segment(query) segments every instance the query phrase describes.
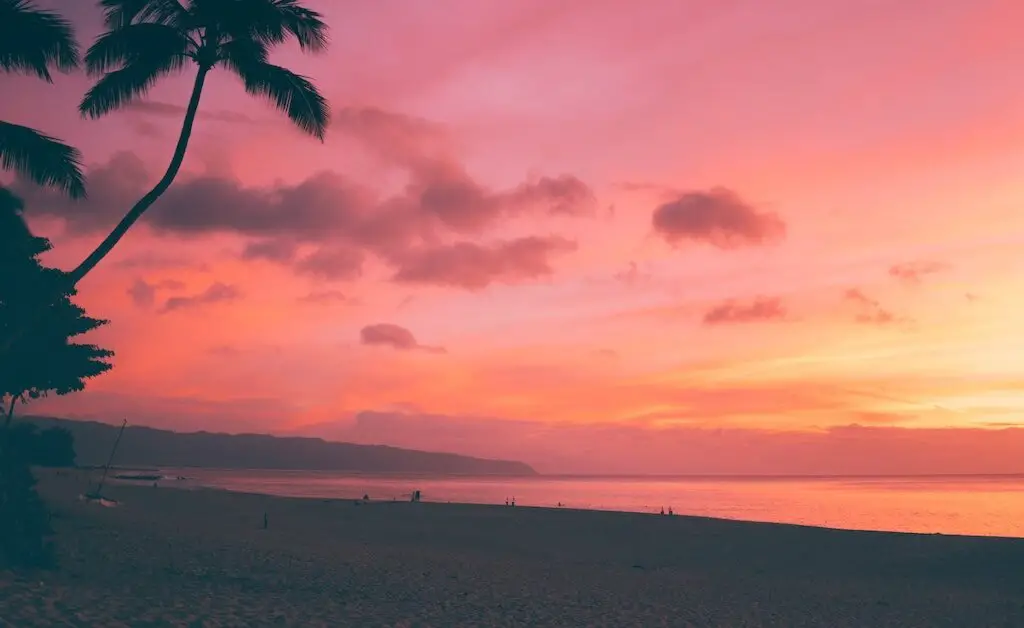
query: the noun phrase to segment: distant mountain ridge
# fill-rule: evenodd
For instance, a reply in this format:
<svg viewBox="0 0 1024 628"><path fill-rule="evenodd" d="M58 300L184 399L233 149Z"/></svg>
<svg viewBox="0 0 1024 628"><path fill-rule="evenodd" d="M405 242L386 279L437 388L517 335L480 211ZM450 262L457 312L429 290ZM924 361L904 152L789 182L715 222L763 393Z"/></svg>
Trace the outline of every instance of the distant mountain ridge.
<svg viewBox="0 0 1024 628"><path fill-rule="evenodd" d="M172 467L336 471L376 473L423 473L447 475L496 475L513 476L538 475L533 468L523 462L484 459L454 454L404 449L387 446L332 442L310 437L282 437L260 434L231 434L203 432L180 433L130 424L125 430L113 463L118 466ZM45 417L27 416L16 420L37 424L41 429L57 426L70 430L74 437L78 465L105 465L120 426L97 422Z"/></svg>

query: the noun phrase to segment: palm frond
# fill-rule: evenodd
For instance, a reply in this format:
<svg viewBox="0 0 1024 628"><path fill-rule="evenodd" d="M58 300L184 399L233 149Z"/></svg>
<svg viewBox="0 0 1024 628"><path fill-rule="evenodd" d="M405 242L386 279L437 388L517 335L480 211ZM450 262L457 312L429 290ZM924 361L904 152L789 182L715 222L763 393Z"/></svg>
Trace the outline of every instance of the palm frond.
<svg viewBox="0 0 1024 628"><path fill-rule="evenodd" d="M280 43L293 36L303 50L313 52L325 51L329 43L328 28L323 21L320 13L302 6L300 0L250 0L252 7L249 14L250 35L269 44Z"/></svg>
<svg viewBox="0 0 1024 628"><path fill-rule="evenodd" d="M139 61L154 64L175 56L184 57L189 49L189 41L185 33L174 27L158 23L142 22L115 28L100 35L86 53L85 58L86 69L89 74L95 76Z"/></svg>
<svg viewBox="0 0 1024 628"><path fill-rule="evenodd" d="M224 59L228 66L239 75L248 94L265 98L287 115L294 124L304 131L323 141L330 118L329 105L310 80L282 67L265 62L248 61L237 59Z"/></svg>
<svg viewBox="0 0 1024 628"><path fill-rule="evenodd" d="M314 52L325 51L329 44L329 34L328 27L322 19L322 15L316 11L302 7L297 0L271 0L281 15L285 30L293 36L303 50Z"/></svg>
<svg viewBox="0 0 1024 628"><path fill-rule="evenodd" d="M79 50L71 23L55 12L38 9L26 0L0 0L0 69L34 74L45 81L53 82L49 70L51 66L61 71L71 71L79 65Z"/></svg>
<svg viewBox="0 0 1024 628"><path fill-rule="evenodd" d="M298 0L214 0L192 0L192 12L203 24L216 25L215 30L231 39L252 39L264 45L276 45L293 36L304 51L318 52L325 50L328 44L328 28L318 12L303 7Z"/></svg>
<svg viewBox="0 0 1024 628"><path fill-rule="evenodd" d="M159 79L181 70L185 66L186 57L176 55L162 58L140 58L119 69L106 74L87 92L79 106L80 113L85 117L98 118L135 100L144 96Z"/></svg>
<svg viewBox="0 0 1024 628"><path fill-rule="evenodd" d="M5 169L14 171L40 185L56 187L73 198L85 197L85 180L82 170L81 155L79 151L55 138L48 136L28 127L0 121L0 164Z"/></svg>
<svg viewBox="0 0 1024 628"><path fill-rule="evenodd" d="M147 22L173 26L182 26L188 14L184 6L177 0L100 0L100 5L104 13L104 24L111 29L122 28L134 23Z"/></svg>

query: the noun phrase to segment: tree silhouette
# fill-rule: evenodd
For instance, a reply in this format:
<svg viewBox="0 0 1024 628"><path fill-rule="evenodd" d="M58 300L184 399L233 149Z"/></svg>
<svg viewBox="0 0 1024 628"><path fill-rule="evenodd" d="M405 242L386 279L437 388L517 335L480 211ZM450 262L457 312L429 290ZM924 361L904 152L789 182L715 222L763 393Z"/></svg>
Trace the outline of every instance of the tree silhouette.
<svg viewBox="0 0 1024 628"><path fill-rule="evenodd" d="M63 271L44 267L37 258L51 247L47 239L33 236L21 216L21 201L7 190L0 187L0 330L6 332L13 328L29 330L18 336L0 364L0 396L5 404L4 428L0 440L0 563L19 565L45 566L53 560L52 548L45 538L52 533L45 505L37 494L30 464L73 464L73 444L67 435L48 430L36 435L34 427L9 429L16 402L40 397L51 392L63 394L84 388L85 380L109 370L112 366L106 361L113 353L92 345L75 343L69 339L106 323L86 316L84 310L70 301L74 293ZM29 317L37 317L41 324L27 326ZM53 294L62 295L54 301Z"/></svg>
<svg viewBox="0 0 1024 628"><path fill-rule="evenodd" d="M29 464L47 467L69 467L74 466L76 455L74 447L74 437L68 429L57 426L51 427L40 431L35 423L27 422L14 422L10 427L8 433L8 441L10 449L17 452L22 459Z"/></svg>
<svg viewBox="0 0 1024 628"><path fill-rule="evenodd" d="M28 329L17 337L0 363L0 397L4 401L5 427L9 426L16 402L38 398L53 392L60 395L84 389L86 379L105 373L112 366L105 360L114 354L95 345L71 342L72 338L104 325L107 321L88 317L83 309L70 301L75 292L63 271L44 267L37 257L51 248L50 242L45 238L33 236L21 217L21 201L6 189L0 189L0 327L5 333L12 329ZM54 294L62 295L57 300L52 299Z"/></svg>
<svg viewBox="0 0 1024 628"><path fill-rule="evenodd" d="M319 13L303 7L300 0L101 0L107 31L100 35L84 56L86 68L90 75L101 77L78 107L83 115L95 119L142 98L159 79L181 72L191 61L197 71L179 138L168 168L154 187L137 202L99 246L69 276L75 285L105 257L130 228L173 182L184 159L208 73L219 65L240 77L247 93L264 98L287 115L296 126L322 141L329 121L328 103L309 79L267 61L271 48L293 37L305 52L325 51L328 42L327 29Z"/></svg>
<svg viewBox="0 0 1024 628"><path fill-rule="evenodd" d="M72 467L75 463L76 453L74 447L74 438L71 432L65 428L59 427L50 427L39 432L35 441L35 450L33 454L33 462L39 466L50 467Z"/></svg>
<svg viewBox="0 0 1024 628"><path fill-rule="evenodd" d="M38 9L26 0L0 0L0 70L30 74L52 83L51 67L61 71L71 71L79 65L79 52L70 23L54 12ZM57 139L25 126L0 121L0 167L15 171L40 185L57 187L75 199L86 195L80 152Z"/></svg>

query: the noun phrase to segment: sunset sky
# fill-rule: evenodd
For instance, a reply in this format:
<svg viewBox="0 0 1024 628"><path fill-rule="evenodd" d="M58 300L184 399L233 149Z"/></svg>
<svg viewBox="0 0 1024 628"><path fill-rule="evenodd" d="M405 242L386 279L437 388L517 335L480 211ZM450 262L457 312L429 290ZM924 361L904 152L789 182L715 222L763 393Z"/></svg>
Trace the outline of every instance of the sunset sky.
<svg viewBox="0 0 1024 628"><path fill-rule="evenodd" d="M182 176L144 220L80 286L79 302L93 315L112 320L94 340L116 351L115 368L77 395L34 402L22 411L191 430L288 433L524 460L547 472L668 473L1024 472L1024 318L1024 37L1024 4L1011 0L628 0L406 1L309 0L332 27L330 52L312 57L283 46L274 61L312 78L332 103L333 121L323 145L293 129L282 114L245 94L235 76L219 70L210 76ZM56 243L47 263L73 267L159 176L170 159L193 74L159 83L144 103L93 122L79 118L75 107L90 83L84 74L57 77L54 86L26 77L4 76L0 118L41 129L80 148L89 167L89 200L73 202L14 180L35 229ZM86 46L100 32L101 14L91 1L39 1L73 19Z"/></svg>

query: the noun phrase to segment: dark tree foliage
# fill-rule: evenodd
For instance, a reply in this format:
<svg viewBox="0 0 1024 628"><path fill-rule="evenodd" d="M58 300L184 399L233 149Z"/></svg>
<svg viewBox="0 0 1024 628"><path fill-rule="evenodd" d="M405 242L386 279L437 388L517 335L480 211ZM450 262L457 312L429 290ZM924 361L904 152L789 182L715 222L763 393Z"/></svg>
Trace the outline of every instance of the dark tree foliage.
<svg viewBox="0 0 1024 628"><path fill-rule="evenodd" d="M0 360L0 389L5 417L0 438L0 563L18 566L46 566L52 562L53 554L47 538L52 532L47 511L36 490L30 466L44 456L46 462L66 463L69 452L73 462L73 445L66 435L48 430L37 435L32 427L9 429L16 402L37 398L52 392L63 394L84 389L85 380L109 370L112 366L106 361L113 353L93 345L71 342L72 338L103 325L105 321L91 318L70 300L74 294L64 272L43 266L37 257L51 248L48 239L33 236L21 215L22 202L8 191L0 188L0 333L9 334L12 329L28 329L27 333L21 333ZM53 294L62 295L54 301ZM31 320L39 324L26 325Z"/></svg>
<svg viewBox="0 0 1024 628"><path fill-rule="evenodd" d="M53 533L49 520L49 512L35 489L36 480L27 461L18 451L8 450L0 459L0 566L29 567L51 567L54 563L54 554L48 538Z"/></svg>
<svg viewBox="0 0 1024 628"><path fill-rule="evenodd" d="M40 431L37 437L33 454L33 463L40 466L49 467L71 467L75 465L76 455L74 445L74 438L69 430L58 427L54 427Z"/></svg>
<svg viewBox="0 0 1024 628"><path fill-rule="evenodd" d="M46 467L74 467L76 455L73 435L68 429L57 426L48 428L40 431L35 424L24 422L14 422L9 429L8 436L9 446L26 460L28 464Z"/></svg>
<svg viewBox="0 0 1024 628"><path fill-rule="evenodd" d="M88 317L84 310L70 300L76 292L71 288L64 271L43 266L37 257L52 248L47 238L33 236L22 218L20 200L7 190L0 189L0 334L6 335L16 329L30 330L20 334L0 361L0 396L4 400L5 425L9 422L15 401L33 399L52 393L60 395L83 390L87 379L102 374L112 367L106 360L113 353L91 344L75 343L71 339L103 325L108 321ZM56 300L51 299L54 294L62 295Z"/></svg>

